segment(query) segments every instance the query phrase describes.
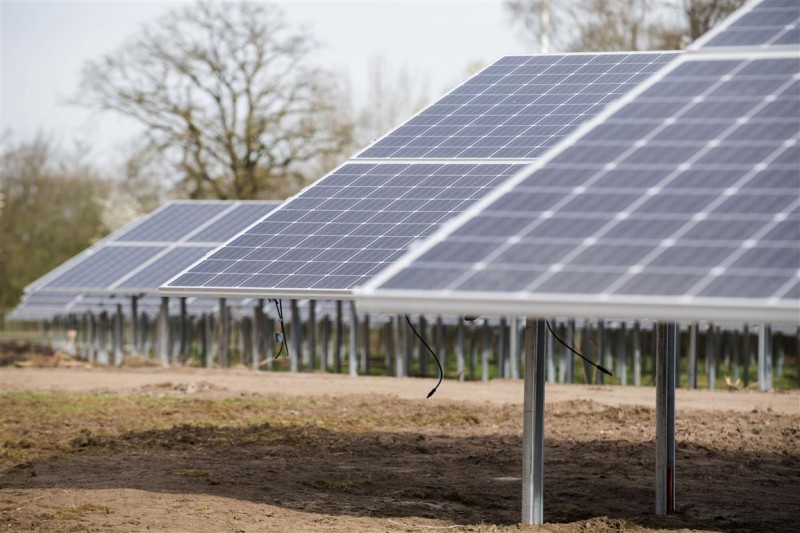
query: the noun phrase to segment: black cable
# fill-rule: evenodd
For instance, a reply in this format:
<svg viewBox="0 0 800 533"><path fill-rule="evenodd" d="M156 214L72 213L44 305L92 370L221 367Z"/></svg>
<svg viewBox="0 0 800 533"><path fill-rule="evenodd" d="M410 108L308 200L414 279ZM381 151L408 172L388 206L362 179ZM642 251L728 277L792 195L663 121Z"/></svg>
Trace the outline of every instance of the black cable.
<svg viewBox="0 0 800 533"><path fill-rule="evenodd" d="M545 323L552 336L573 353L577 355L600 371L609 376L613 376L613 374L609 371L600 365L592 361L587 358L570 346L557 335L552 328L547 320L545 320Z"/></svg>
<svg viewBox="0 0 800 533"><path fill-rule="evenodd" d="M276 359L283 353L284 347L286 350L286 356L289 357L289 350L286 338L282 306L282 301L277 299L269 299L268 301L274 303L279 320L280 325L281 329L281 346L277 355L273 358Z"/></svg>
<svg viewBox="0 0 800 533"><path fill-rule="evenodd" d="M438 366L439 372L439 379L437 384L428 394L426 398L430 398L437 390L441 384L443 380L443 375L444 375L442 366L437 356L424 339L416 330L413 325L408 315L404 315L408 324L408 325L415 335L425 347L433 356Z"/></svg>

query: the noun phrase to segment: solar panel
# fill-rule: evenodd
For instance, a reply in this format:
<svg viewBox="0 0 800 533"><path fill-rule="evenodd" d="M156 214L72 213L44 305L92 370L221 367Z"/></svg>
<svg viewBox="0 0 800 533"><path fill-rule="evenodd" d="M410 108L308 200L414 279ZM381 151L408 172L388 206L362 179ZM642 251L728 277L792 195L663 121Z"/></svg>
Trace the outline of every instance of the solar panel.
<svg viewBox="0 0 800 533"><path fill-rule="evenodd" d="M213 247L195 246L191 247L175 247L139 271L115 283L112 288L117 289L126 289L130 292L145 292L159 286L174 276L176 272L180 272L214 249Z"/></svg>
<svg viewBox="0 0 800 533"><path fill-rule="evenodd" d="M410 120L358 154L357 158L434 159L530 159L539 157L585 121L599 113L606 105L628 92L675 57L675 53L661 53L570 54L504 57L479 73Z"/></svg>
<svg viewBox="0 0 800 533"><path fill-rule="evenodd" d="M752 1L722 24L697 41L693 47L706 49L736 47L742 48L749 47L771 48L785 46L795 49L800 45L800 3L796 0L760 0Z"/></svg>
<svg viewBox="0 0 800 533"><path fill-rule="evenodd" d="M228 202L199 202L197 203L172 203L159 210L152 215L111 237L115 241L162 242L168 242L180 240L200 226L204 225L209 219L219 215L233 206Z"/></svg>
<svg viewBox="0 0 800 533"><path fill-rule="evenodd" d="M122 305L123 314L129 318L131 309L129 298L105 294L88 294L72 292L55 293L40 291L35 291L24 295L22 300L8 318L15 320L48 320L59 316L78 315L89 312L96 315L103 312L116 313L118 305ZM198 298L190 297L185 300L188 315L196 316L206 313L218 313L219 298ZM152 293L137 297L137 308L140 313L146 313L152 316L159 312L161 304L161 297ZM251 299L229 299L226 303L231 309L242 314L249 314L256 303ZM177 315L180 311L180 300L170 299L170 315Z"/></svg>
<svg viewBox="0 0 800 533"><path fill-rule="evenodd" d="M633 313L634 306L660 305L657 313L668 313L669 304L681 307L682 318L692 305L701 319L728 314L751 320L740 308L773 309L783 319L798 320L800 281L800 145L800 61L796 53L763 56L700 55L684 57L641 88L630 101L618 105L528 171L519 174L417 250L366 286L363 297L418 303L424 298L459 301L505 302L504 313L514 301L530 313L541 312L543 302L568 302L570 311L604 306L606 317L615 304L630 304L616 315L647 316Z"/></svg>
<svg viewBox="0 0 800 533"><path fill-rule="evenodd" d="M200 201L177 201L166 204L161 208L118 231L29 285L25 291L44 291L88 294L95 293L137 294L146 292L157 293L158 286L200 258L212 249L265 215L276 206L276 202Z"/></svg>
<svg viewBox="0 0 800 533"><path fill-rule="evenodd" d="M300 195L292 199L165 286L168 293L219 294L243 292L253 296L260 294L275 296L284 291L344 291L361 282L402 254L411 243L430 234L441 224L464 210L523 166L510 164L444 164L347 163Z"/></svg>

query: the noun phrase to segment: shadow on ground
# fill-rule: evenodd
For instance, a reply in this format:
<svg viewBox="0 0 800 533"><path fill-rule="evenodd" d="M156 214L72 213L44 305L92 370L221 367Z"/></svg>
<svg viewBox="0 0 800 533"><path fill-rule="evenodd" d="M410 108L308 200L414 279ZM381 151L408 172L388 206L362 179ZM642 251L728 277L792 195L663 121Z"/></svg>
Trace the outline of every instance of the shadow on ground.
<svg viewBox="0 0 800 533"><path fill-rule="evenodd" d="M73 451L61 456L20 465L0 473L0 488L134 489L181 494L206 494L265 503L294 510L339 515L391 518L412 517L448 519L461 524L511 524L519 521L520 505L521 440L519 436L456 436L393 432L342 433L313 426L278 428L267 424L238 428L181 425L169 429L127 433L113 438L86 437L75 441ZM766 531L794 531L798 525L798 456L721 451L692 444L678 445L678 513L666 518L654 518L653 443L622 440L576 441L547 439L545 457L545 518L547 522L572 522L600 516L623 519L642 526L671 529L688 528L746 532L757 528Z"/></svg>

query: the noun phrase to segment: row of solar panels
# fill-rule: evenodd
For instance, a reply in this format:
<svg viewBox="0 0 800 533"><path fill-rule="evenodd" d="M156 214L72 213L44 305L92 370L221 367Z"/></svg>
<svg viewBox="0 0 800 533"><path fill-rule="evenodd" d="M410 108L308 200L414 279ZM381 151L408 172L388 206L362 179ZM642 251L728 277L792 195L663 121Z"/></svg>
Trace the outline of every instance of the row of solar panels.
<svg viewBox="0 0 800 533"><path fill-rule="evenodd" d="M493 64L311 186L278 207L254 203L206 202L203 214L184 203L173 204L114 235L30 286L29 293L40 291L119 294L152 293L162 284L163 294L208 297L358 298L365 308L393 311L507 314L797 321L800 292L800 75L800 5L793 0L752 1L686 53L612 53L506 57Z"/></svg>

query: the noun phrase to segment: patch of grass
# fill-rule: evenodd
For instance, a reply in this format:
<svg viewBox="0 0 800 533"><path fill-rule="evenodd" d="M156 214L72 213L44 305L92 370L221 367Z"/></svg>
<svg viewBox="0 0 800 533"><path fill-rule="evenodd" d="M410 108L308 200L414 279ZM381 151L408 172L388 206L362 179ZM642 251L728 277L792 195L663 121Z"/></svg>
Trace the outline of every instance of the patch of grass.
<svg viewBox="0 0 800 533"><path fill-rule="evenodd" d="M106 505L98 504L88 503L77 506L73 506L60 508L56 508L49 512L43 513L39 516L43 518L54 519L71 520L78 519L87 515L110 515L116 512L114 508Z"/></svg>
<svg viewBox="0 0 800 533"><path fill-rule="evenodd" d="M195 468L185 468L183 469L177 469L170 472L173 475L195 479L202 481L210 485L217 485L221 482L214 478L212 474L203 470Z"/></svg>
<svg viewBox="0 0 800 533"><path fill-rule="evenodd" d="M444 497L449 500L464 504L470 506L475 505L476 503L475 499L468 495L460 491L454 491L447 493Z"/></svg>
<svg viewBox="0 0 800 533"><path fill-rule="evenodd" d="M414 488L412 489L406 489L402 492L402 496L407 498L422 499L429 499L433 496L431 492L423 489Z"/></svg>
<svg viewBox="0 0 800 533"><path fill-rule="evenodd" d="M340 491L348 492L357 487L360 486L372 485L374 483L371 477L366 476L355 480L329 480L323 479L304 482L305 485L319 490Z"/></svg>

